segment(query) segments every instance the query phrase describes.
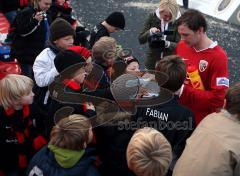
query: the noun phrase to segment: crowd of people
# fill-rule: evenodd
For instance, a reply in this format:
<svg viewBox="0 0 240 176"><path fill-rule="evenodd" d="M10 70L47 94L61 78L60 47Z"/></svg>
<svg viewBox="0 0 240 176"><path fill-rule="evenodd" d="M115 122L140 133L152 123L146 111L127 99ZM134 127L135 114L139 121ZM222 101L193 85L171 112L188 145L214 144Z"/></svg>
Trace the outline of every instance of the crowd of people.
<svg viewBox="0 0 240 176"><path fill-rule="evenodd" d="M112 37L111 33L125 29L125 15L121 12L112 12L91 30L86 30L84 26L79 26L77 21L72 15L72 9L68 0L1 0L0 10L7 18L11 24L8 35L2 44L11 46L10 57L16 59L21 69L21 74L7 73L0 79L0 143L1 147L0 176L43 176L47 175L52 176L68 175L73 176L108 176L112 175L119 176L127 175L132 176L191 176L240 176L240 125L240 87L239 83L229 86L228 71L228 60L226 52L214 41L207 36L207 22L205 18L199 11L191 9L181 12L176 0L160 0L159 7L147 17L138 38L140 44L148 44L145 61L145 69L141 71L139 60ZM186 9L189 1L183 1Z"/></svg>

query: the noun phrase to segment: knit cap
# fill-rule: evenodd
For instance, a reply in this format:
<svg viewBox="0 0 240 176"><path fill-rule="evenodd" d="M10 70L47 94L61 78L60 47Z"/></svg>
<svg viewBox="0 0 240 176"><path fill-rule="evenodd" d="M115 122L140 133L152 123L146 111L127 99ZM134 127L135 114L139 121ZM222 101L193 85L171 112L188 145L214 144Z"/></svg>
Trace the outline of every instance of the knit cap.
<svg viewBox="0 0 240 176"><path fill-rule="evenodd" d="M60 73L67 68L73 65L81 63L86 63L86 60L81 56L77 53L71 50L64 50L57 54L57 55L54 60L55 67L58 72Z"/></svg>
<svg viewBox="0 0 240 176"><path fill-rule="evenodd" d="M73 35L71 36L75 36L75 31L72 27L70 23L69 23L65 20L61 18L56 18L58 19L54 20L50 26L50 35L49 37L51 42L57 41L56 40L66 36Z"/></svg>
<svg viewBox="0 0 240 176"><path fill-rule="evenodd" d="M107 17L105 21L110 25L114 27L121 28L119 29L124 29L125 25L125 20L124 16L122 12L114 12L112 13Z"/></svg>

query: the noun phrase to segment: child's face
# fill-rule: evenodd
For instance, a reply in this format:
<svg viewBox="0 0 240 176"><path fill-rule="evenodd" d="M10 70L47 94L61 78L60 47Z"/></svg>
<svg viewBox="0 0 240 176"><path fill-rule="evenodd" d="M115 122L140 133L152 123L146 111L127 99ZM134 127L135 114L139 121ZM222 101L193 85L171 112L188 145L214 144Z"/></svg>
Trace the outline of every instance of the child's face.
<svg viewBox="0 0 240 176"><path fill-rule="evenodd" d="M139 70L139 66L138 62L131 62L126 68L126 72L130 74L135 74L141 70Z"/></svg>
<svg viewBox="0 0 240 176"><path fill-rule="evenodd" d="M69 48L70 46L74 46L73 45L74 40L72 35L68 35L70 36L66 36L56 40L55 42L54 40L54 44L59 48L65 50Z"/></svg>
<svg viewBox="0 0 240 176"><path fill-rule="evenodd" d="M33 103L34 92L33 94L32 90L30 93L22 97L20 101L21 105L28 105Z"/></svg>
<svg viewBox="0 0 240 176"><path fill-rule="evenodd" d="M84 67L83 67L79 69L75 74L74 78L73 78L77 83L82 84L83 83L85 78L87 74L87 73Z"/></svg>

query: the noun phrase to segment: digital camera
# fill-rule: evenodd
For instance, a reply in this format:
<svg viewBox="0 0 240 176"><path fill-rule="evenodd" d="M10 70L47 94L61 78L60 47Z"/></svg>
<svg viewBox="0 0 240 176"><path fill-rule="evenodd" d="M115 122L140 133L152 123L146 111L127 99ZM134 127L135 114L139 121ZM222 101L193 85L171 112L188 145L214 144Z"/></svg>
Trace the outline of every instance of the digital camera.
<svg viewBox="0 0 240 176"><path fill-rule="evenodd" d="M148 43L150 48L162 49L162 51L165 47L165 40L163 39L164 37L164 35L172 35L173 33L173 31L172 31L166 30L168 31L160 32L153 33L153 35L149 36L148 39Z"/></svg>
<svg viewBox="0 0 240 176"><path fill-rule="evenodd" d="M46 12L44 11L42 11L40 12L43 18L46 18L47 16Z"/></svg>

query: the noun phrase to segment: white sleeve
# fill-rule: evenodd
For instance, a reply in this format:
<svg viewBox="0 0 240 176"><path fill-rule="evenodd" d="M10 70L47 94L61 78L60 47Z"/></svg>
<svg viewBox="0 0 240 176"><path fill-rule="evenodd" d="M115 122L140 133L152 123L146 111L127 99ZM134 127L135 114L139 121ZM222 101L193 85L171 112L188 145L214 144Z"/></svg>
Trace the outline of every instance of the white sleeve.
<svg viewBox="0 0 240 176"><path fill-rule="evenodd" d="M35 77L36 84L40 87L44 87L49 85L59 73L57 71L54 65L54 59L56 55L48 48L46 48L38 55L33 65L34 79Z"/></svg>

